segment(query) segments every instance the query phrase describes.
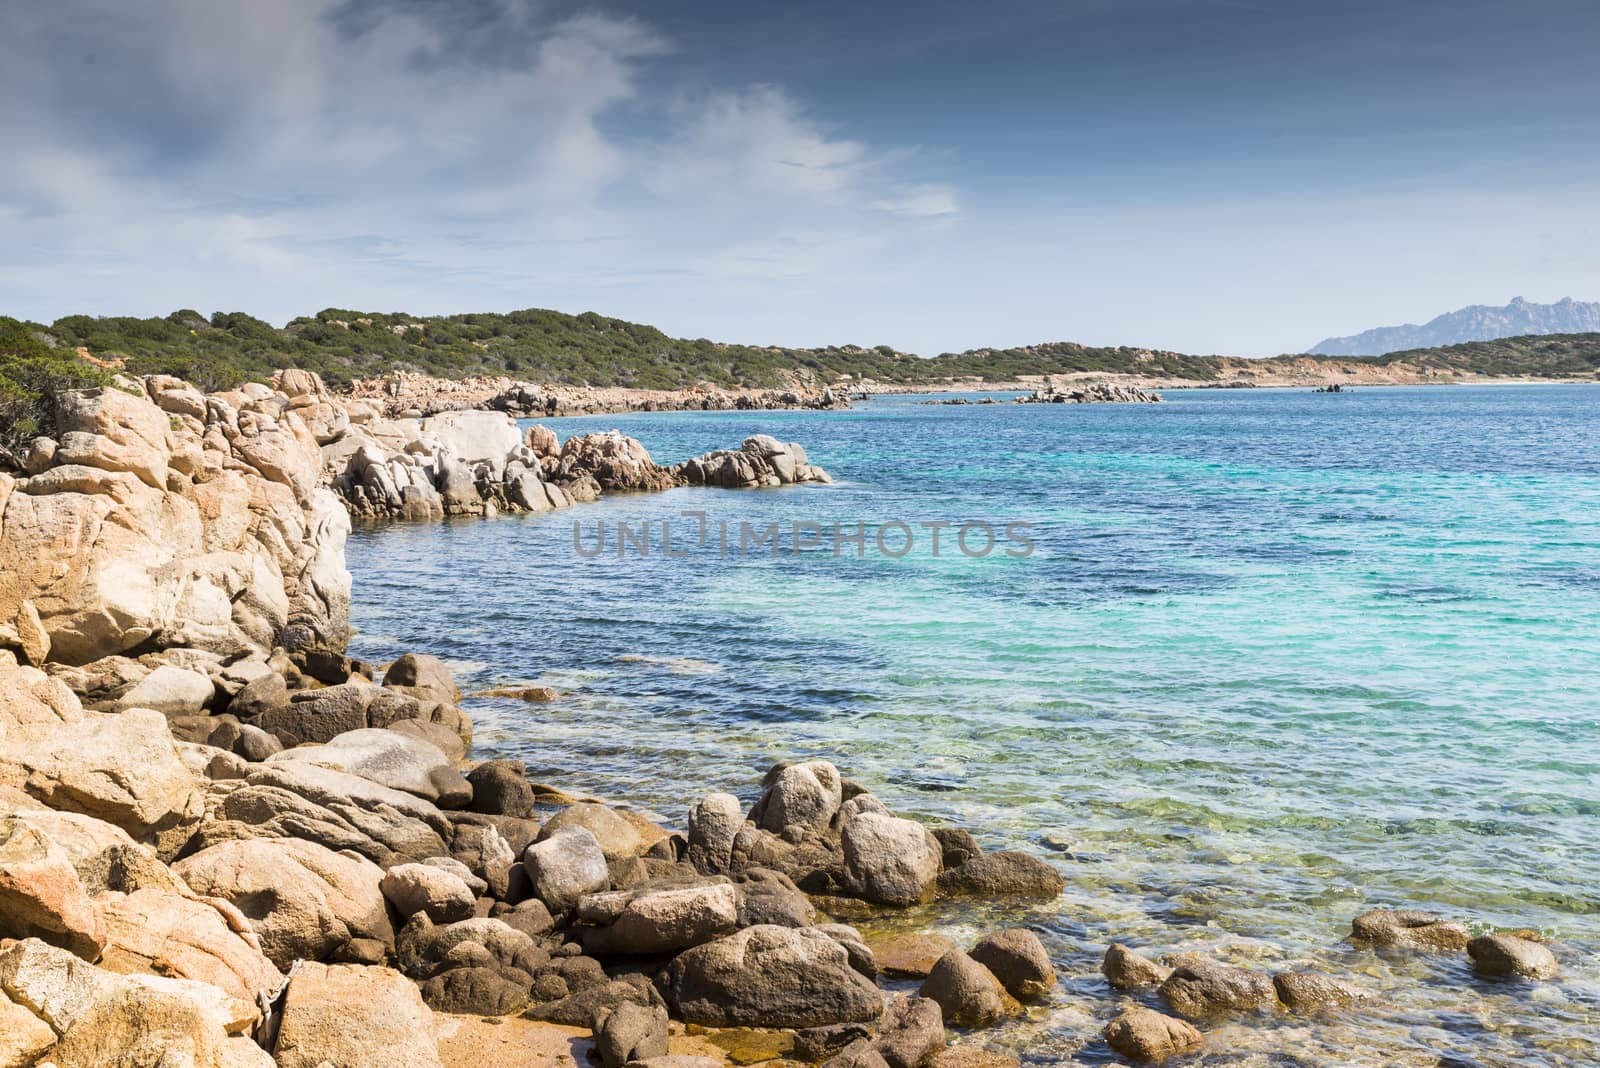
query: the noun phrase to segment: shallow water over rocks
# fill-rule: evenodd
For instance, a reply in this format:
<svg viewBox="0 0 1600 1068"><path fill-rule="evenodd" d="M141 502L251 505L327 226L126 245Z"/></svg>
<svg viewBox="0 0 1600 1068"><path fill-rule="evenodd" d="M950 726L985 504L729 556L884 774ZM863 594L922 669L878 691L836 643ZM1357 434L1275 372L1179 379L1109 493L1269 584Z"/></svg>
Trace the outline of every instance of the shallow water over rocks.
<svg viewBox="0 0 1600 1068"><path fill-rule="evenodd" d="M903 814L971 826L987 844L1050 857L1068 878L1064 896L1045 907L945 906L863 926L869 930L929 923L964 946L1000 924L1025 923L1041 932L1063 985L1022 1020L977 1037L1039 1064L1113 1062L1098 1032L1120 1004L1097 970L1111 940L1154 954L1196 949L1265 971L1321 970L1372 990L1373 1003L1324 1017L1251 1018L1208 1029L1207 1046L1178 1064L1576 1066L1600 1060L1600 683L1600 390L1585 386L1364 390L1335 396L1272 390L1169 392L1164 405L933 406L886 398L849 412L687 413L553 420L561 436L619 426L666 464L761 433L800 443L840 484L759 491L682 490L607 498L563 513L357 529L350 542L357 655L378 661L417 648L455 660L465 691L522 684L553 687L556 700L471 699L477 756L516 755L536 781L635 803L681 826L690 802L723 788L750 802L770 762L816 756L833 760ZM1477 979L1466 957L1382 954L1343 943L1352 916L1376 906L1425 908L1484 927L1538 927L1552 943L1564 971L1548 984ZM1032 555L970 557L949 548L956 525L1031 523ZM821 546L723 554L716 531L818 523ZM919 540L898 559L872 552L876 525L905 522ZM651 554L617 558L615 524L650 520ZM868 553L833 552L832 529L868 523ZM587 559L573 543L592 548L600 522L612 532L609 551ZM920 522L952 522L935 558ZM690 510L707 512L711 534L702 546ZM662 554L663 519L682 558Z"/></svg>

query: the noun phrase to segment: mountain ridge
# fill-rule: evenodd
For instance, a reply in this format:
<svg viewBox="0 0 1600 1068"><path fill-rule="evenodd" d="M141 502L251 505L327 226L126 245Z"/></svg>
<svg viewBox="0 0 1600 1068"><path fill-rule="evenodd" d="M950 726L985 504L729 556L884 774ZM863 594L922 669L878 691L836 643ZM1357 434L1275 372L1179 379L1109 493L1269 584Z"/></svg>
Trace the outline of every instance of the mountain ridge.
<svg viewBox="0 0 1600 1068"><path fill-rule="evenodd" d="M1340 357L1381 356L1396 352L1526 336L1600 332L1600 302L1581 302L1567 296L1552 304L1532 303L1519 296L1502 306L1472 305L1436 316L1424 324L1411 323L1374 328L1352 335L1326 338L1307 350L1308 354Z"/></svg>

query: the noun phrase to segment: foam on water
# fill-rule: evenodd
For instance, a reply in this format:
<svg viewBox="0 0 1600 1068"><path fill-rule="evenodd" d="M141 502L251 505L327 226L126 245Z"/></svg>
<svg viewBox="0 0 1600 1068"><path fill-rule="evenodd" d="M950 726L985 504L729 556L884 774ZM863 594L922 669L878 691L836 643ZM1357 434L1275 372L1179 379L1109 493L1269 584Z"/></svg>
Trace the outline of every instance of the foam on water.
<svg viewBox="0 0 1600 1068"><path fill-rule="evenodd" d="M667 463L762 432L801 442L840 484L754 492L695 490L611 498L559 514L359 529L350 542L359 654L380 661L412 648L473 665L465 690L530 678L558 679L572 693L555 702L471 701L480 752L519 755L537 779L678 814L706 790L729 788L748 801L770 761L816 755L834 760L900 811L973 827L987 843L1050 855L1068 875L1066 896L1046 908L938 910L901 921L941 923L964 935L1001 920L1039 927L1065 975L1062 991L1023 1022L986 1036L1041 1064L1110 1059L1095 1033L1117 1004L1095 970L1111 939L1159 952L1199 947L1266 968L1321 968L1371 986L1379 1007L1320 1020L1253 1021L1221 1030L1194 1063L1578 1066L1600 1054L1600 388L1449 387L1320 395L1283 391L1171 392L1165 405L927 407L896 397L849 412L655 414L552 421L561 435L619 426ZM915 550L900 560L823 548L731 559L693 541L691 508L732 524L813 523L1030 522L1037 551L1025 559ZM1538 987L1477 981L1462 958L1383 958L1341 943L1353 915L1378 905L1417 905L1495 926L1541 928L1557 946L1564 978ZM573 523L591 545L598 522L657 530L649 558L584 557L574 550ZM671 521L677 560L659 553L661 521Z"/></svg>

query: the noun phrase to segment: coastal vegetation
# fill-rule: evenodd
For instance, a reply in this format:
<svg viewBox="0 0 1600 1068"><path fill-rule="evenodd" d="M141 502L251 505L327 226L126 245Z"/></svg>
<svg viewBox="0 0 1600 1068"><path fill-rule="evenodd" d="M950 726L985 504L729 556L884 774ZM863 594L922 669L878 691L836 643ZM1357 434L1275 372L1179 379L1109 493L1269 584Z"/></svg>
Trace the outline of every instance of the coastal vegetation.
<svg viewBox="0 0 1600 1068"><path fill-rule="evenodd" d="M543 309L431 317L337 309L297 318L280 328L241 312L203 314L186 308L160 318L71 316L22 329L37 351L66 353L81 347L103 360L120 361L131 374L173 374L208 390L264 380L277 368L294 367L317 372L332 386L405 369L450 379L493 374L555 385L675 389L701 382L723 387L774 388L798 374L828 385L868 379L887 384L913 386L963 378L1003 381L1028 376L1090 372L1169 378L1205 384L1246 363L1268 374L1295 361L1357 362L1348 358L1292 356L1246 361L1235 357L1190 355L1129 346L1103 347L1057 342L1011 348L988 348L923 357L882 346L835 345L809 349L734 344L670 337L656 328L589 312L573 315ZM1512 338L1396 353L1359 360L1381 366L1403 363L1447 372L1565 377L1600 372L1600 333Z"/></svg>

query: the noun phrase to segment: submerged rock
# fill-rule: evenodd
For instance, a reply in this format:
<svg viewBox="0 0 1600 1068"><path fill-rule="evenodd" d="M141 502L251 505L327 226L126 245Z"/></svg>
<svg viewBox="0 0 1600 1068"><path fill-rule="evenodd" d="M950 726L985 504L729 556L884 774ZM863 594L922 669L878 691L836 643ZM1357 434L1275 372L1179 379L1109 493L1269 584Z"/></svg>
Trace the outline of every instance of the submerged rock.
<svg viewBox="0 0 1600 1068"><path fill-rule="evenodd" d="M1124 1011L1105 1028L1103 1035L1108 1045L1116 1052L1134 1061L1155 1061L1201 1044L1202 1035L1190 1024L1143 1007L1134 1007Z"/></svg>
<svg viewBox="0 0 1600 1068"><path fill-rule="evenodd" d="M948 1024L966 1027L984 1027L1012 1012L1012 1005L999 981L987 968L959 950L953 949L940 958L919 990L919 996L938 1003Z"/></svg>
<svg viewBox="0 0 1600 1068"><path fill-rule="evenodd" d="M991 935L979 941L969 953L971 958L989 970L1012 996L1023 1001L1036 1000L1047 995L1056 985L1057 977L1047 953L1037 936L1027 929L1013 928Z"/></svg>
<svg viewBox="0 0 1600 1068"><path fill-rule="evenodd" d="M1504 933L1471 939L1466 948L1475 971L1482 975L1497 977L1516 977L1541 980L1552 978L1559 973L1559 965L1554 955L1548 947L1539 942L1509 934Z"/></svg>
<svg viewBox="0 0 1600 1068"><path fill-rule="evenodd" d="M1276 1009L1278 1002L1275 985L1271 977L1266 974L1223 964L1192 955L1186 955L1159 988L1162 995L1178 1014L1190 1019L1203 1020L1233 1013Z"/></svg>
<svg viewBox="0 0 1600 1068"><path fill-rule="evenodd" d="M1111 986L1119 990L1134 990L1160 985L1170 976L1172 969L1137 953L1120 943L1114 943L1107 950L1102 965L1102 972Z"/></svg>
<svg viewBox="0 0 1600 1068"><path fill-rule="evenodd" d="M1471 937L1463 924L1447 921L1435 914L1418 910L1392 910L1380 909L1366 912L1355 918L1352 924L1352 941L1380 947L1398 947L1441 952L1458 951L1465 948Z"/></svg>
<svg viewBox="0 0 1600 1068"><path fill-rule="evenodd" d="M1278 997L1287 1007L1296 1012L1307 1013L1327 1008L1347 1006L1370 997L1366 991L1338 979L1315 972L1297 972L1275 974L1273 981Z"/></svg>

